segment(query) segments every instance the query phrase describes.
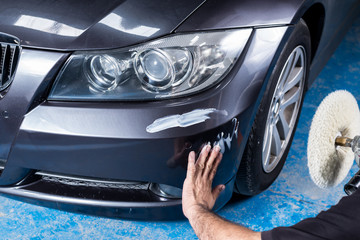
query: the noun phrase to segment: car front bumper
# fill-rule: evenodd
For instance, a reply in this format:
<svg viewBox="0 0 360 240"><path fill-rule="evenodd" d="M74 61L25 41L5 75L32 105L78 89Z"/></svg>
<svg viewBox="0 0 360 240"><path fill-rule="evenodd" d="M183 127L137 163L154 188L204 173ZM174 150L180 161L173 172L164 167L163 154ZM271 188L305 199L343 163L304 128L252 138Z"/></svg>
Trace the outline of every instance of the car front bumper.
<svg viewBox="0 0 360 240"><path fill-rule="evenodd" d="M190 97L169 100L149 102L59 102L46 100L52 82L68 55L68 53L23 49L14 81L6 95L0 101L0 158L4 166L0 178L0 191L19 199L56 208L111 217L144 218L159 219L182 215L180 194L159 194L151 190L150 184L163 184L174 189L181 189L186 172L187 156L190 151L199 152L205 143L220 143L224 156L213 184L227 184L226 190L217 201L216 208L220 208L230 199L237 170L240 163L241 156L261 92L262 85L272 67L280 43L289 27L255 29L240 59L224 80L214 88ZM171 126L157 131L146 131L158 119L174 116L181 116L194 111L211 109L211 113L206 114L203 121L195 122L186 127ZM129 187L133 182L135 187Z"/></svg>

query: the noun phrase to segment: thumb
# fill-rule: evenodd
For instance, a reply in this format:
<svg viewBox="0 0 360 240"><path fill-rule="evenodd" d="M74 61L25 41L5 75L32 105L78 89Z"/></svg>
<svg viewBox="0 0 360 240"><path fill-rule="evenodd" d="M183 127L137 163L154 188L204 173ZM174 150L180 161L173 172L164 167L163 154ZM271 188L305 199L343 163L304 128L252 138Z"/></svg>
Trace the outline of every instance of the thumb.
<svg viewBox="0 0 360 240"><path fill-rule="evenodd" d="M217 199L221 192L225 189L225 185L219 185L215 187L212 191L213 196L216 200Z"/></svg>

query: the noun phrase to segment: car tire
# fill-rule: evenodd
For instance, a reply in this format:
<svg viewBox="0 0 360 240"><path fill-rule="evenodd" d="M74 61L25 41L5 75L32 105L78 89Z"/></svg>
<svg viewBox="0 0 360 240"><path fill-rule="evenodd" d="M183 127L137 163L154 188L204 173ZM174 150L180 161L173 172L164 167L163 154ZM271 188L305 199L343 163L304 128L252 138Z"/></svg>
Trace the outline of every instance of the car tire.
<svg viewBox="0 0 360 240"><path fill-rule="evenodd" d="M258 194L268 188L278 176L284 164L291 145L300 113L304 95L308 73L310 58L310 34L306 23L301 19L296 25L280 55L268 82L266 89L255 117L238 171L234 189L240 194L250 196Z"/></svg>

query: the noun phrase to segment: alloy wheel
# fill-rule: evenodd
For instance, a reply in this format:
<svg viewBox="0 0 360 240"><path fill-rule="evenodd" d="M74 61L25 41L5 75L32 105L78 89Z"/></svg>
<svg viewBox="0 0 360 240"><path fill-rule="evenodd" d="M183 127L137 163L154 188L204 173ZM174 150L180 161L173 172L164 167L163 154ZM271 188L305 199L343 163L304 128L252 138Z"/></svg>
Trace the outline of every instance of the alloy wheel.
<svg viewBox="0 0 360 240"><path fill-rule="evenodd" d="M262 160L263 170L268 173L272 171L278 164L288 144L294 128L299 111L302 98L306 73L306 62L305 51L302 46L297 46L290 54L280 74L277 85L274 92L270 106L265 127L265 131L262 150Z"/></svg>

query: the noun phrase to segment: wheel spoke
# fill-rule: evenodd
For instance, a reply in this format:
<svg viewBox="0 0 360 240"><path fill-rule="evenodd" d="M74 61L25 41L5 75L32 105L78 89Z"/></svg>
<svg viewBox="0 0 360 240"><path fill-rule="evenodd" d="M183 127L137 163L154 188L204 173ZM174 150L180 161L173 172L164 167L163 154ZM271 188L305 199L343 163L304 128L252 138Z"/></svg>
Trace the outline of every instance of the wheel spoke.
<svg viewBox="0 0 360 240"><path fill-rule="evenodd" d="M280 89L283 88L284 85L291 71L292 64L293 58L294 60L294 55L291 55L288 60L284 69L281 76L279 86Z"/></svg>
<svg viewBox="0 0 360 240"><path fill-rule="evenodd" d="M290 81L288 81L285 83L283 93L287 93L288 91L294 87L301 81L303 77L304 71L303 67L297 67L293 69L290 75ZM296 76L293 76L294 75Z"/></svg>
<svg viewBox="0 0 360 240"><path fill-rule="evenodd" d="M288 123L286 119L285 113L284 111L280 111L279 114L279 119L280 127L282 128L278 129L279 133L282 139L286 139L287 136L290 130L289 124Z"/></svg>
<svg viewBox="0 0 360 240"><path fill-rule="evenodd" d="M280 136L277 128L275 124L273 127L272 136L271 153L276 156L278 156L280 154L282 145L281 142Z"/></svg>
<svg viewBox="0 0 360 240"><path fill-rule="evenodd" d="M297 88L292 94L289 98L281 102L280 109L280 111L285 111L286 108L290 105L298 101L300 97L301 89L299 88Z"/></svg>
<svg viewBox="0 0 360 240"><path fill-rule="evenodd" d="M263 163L264 165L268 165L269 164L270 154L271 147L272 141L272 125L268 127L268 133L266 137L265 139L264 137L263 158Z"/></svg>
<svg viewBox="0 0 360 240"><path fill-rule="evenodd" d="M265 130L264 139L263 148L263 152L265 152L265 150L268 146L267 147L268 143L266 142L268 142L270 131L269 127L267 126Z"/></svg>
<svg viewBox="0 0 360 240"><path fill-rule="evenodd" d="M298 62L300 55L300 51L302 50L298 49L294 52L294 57L292 62L291 65L290 72L293 70Z"/></svg>

